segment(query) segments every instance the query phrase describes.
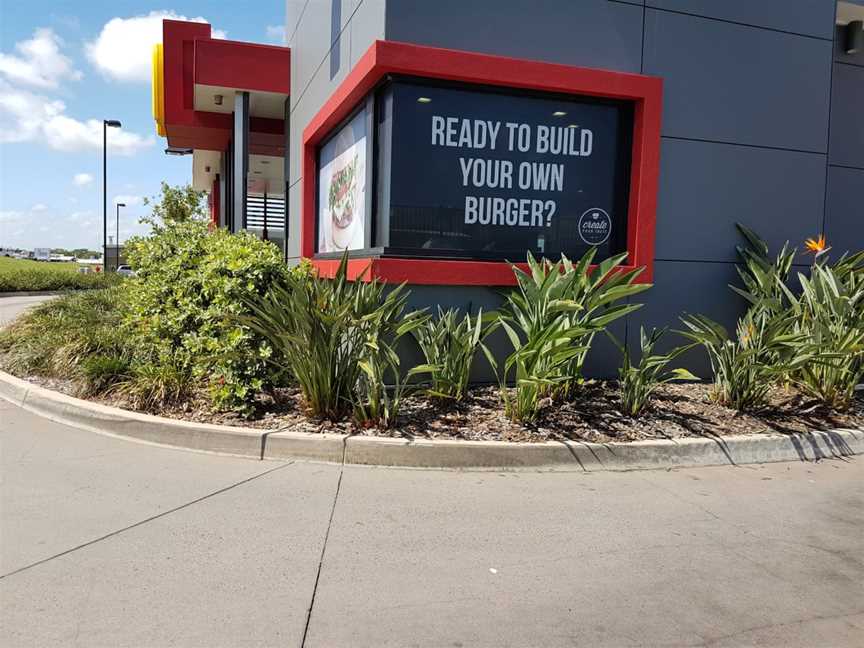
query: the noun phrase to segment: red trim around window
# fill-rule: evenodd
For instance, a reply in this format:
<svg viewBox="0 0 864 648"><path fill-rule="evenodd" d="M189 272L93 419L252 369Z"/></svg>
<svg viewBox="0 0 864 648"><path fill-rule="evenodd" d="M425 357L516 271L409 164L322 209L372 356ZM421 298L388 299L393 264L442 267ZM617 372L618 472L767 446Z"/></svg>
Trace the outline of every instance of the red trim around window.
<svg viewBox="0 0 864 648"><path fill-rule="evenodd" d="M639 282L651 282L653 273L654 240L659 172L662 80L654 77L435 48L390 41L375 41L303 131L303 153L301 255L310 259L322 275L333 276L338 261L314 259L315 235L316 153L318 144L345 118L385 75L395 74L579 95L631 100L635 107L627 240L629 256L627 269L644 266ZM375 277L388 281L421 284L502 286L515 284L515 277L506 262L385 258L359 258L348 261L350 278Z"/></svg>

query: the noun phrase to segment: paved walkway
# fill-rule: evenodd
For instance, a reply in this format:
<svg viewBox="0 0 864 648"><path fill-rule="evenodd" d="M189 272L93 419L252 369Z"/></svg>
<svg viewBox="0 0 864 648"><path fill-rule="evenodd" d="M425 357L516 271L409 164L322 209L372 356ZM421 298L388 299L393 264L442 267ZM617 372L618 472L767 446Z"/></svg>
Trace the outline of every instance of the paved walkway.
<svg viewBox="0 0 864 648"><path fill-rule="evenodd" d="M0 574L0 646L26 646L323 646L864 646L864 460L624 473L466 473L255 461L165 449L92 434L45 421L0 400Z"/></svg>
<svg viewBox="0 0 864 648"><path fill-rule="evenodd" d="M37 304L52 298L51 296L8 296L4 297L0 297L0 327L10 322L27 309Z"/></svg>

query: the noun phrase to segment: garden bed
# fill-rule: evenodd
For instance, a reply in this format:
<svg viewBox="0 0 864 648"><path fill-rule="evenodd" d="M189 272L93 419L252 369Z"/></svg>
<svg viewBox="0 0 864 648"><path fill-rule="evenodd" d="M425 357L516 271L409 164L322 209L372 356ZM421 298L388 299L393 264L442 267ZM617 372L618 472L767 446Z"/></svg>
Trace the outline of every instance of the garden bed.
<svg viewBox="0 0 864 648"><path fill-rule="evenodd" d="M788 434L837 429L864 429L864 398L861 392L846 412L831 411L800 395L793 389L776 388L771 393L770 408L758 413L741 413L712 402L709 397L711 386L704 384L668 384L659 388L648 411L638 418L625 417L618 409L617 390L614 382L592 381L571 401L546 404L537 425L521 425L508 420L504 414L497 388L483 387L472 390L465 402L432 401L420 395L407 396L397 425L389 429L360 428L348 420L340 423L311 419L305 414L298 389L281 388L257 397L255 411L248 418L235 413L214 411L205 397L193 399L181 405L142 412L187 421L244 427L269 431L354 434L400 438L525 442L568 440L599 443L759 434ZM28 376L27 381L70 395L77 394L73 381ZM131 409L122 398L103 396L89 399L102 404Z"/></svg>

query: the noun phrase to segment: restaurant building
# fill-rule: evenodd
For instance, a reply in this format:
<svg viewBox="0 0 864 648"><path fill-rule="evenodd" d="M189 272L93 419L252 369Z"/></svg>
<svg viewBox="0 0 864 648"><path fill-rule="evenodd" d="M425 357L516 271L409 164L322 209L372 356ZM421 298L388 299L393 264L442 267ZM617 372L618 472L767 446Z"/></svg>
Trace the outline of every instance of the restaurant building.
<svg viewBox="0 0 864 648"><path fill-rule="evenodd" d="M526 255L578 257L595 245L600 257L627 251L627 266L645 268L641 278L655 286L638 297L645 306L614 326L617 335L637 344L639 327L675 326L681 312L700 312L731 326L744 306L727 285L736 282L736 222L758 231L775 249L788 239L795 244L824 232L835 253L864 248L864 30L864 0L578 0L325 0L287 0L286 47L213 39L208 24L165 20L162 46L154 54L154 115L170 154L191 154L194 187L208 192L213 223L234 230L246 229L279 245L289 263L309 257L322 273L332 273L344 250L350 250L350 272L411 284L413 305L490 309L501 303L501 288L514 284L508 261L523 261ZM614 374L620 355L602 339L588 362L596 375ZM698 371L705 363L694 356L691 363Z"/></svg>

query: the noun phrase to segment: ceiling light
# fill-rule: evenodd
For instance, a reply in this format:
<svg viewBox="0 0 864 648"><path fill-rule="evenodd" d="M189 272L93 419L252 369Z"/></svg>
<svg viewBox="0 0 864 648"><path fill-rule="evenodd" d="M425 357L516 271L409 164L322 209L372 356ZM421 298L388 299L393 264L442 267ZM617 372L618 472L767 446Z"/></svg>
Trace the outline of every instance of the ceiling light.
<svg viewBox="0 0 864 648"><path fill-rule="evenodd" d="M191 148L168 147L164 151L166 155L170 155L179 156L188 155L193 153L193 149Z"/></svg>
<svg viewBox="0 0 864 648"><path fill-rule="evenodd" d="M569 124L568 128L577 128L579 127L578 124Z"/></svg>
<svg viewBox="0 0 864 648"><path fill-rule="evenodd" d="M553 112L553 114L554 117L561 117L566 116L567 113L563 111L557 111Z"/></svg>
<svg viewBox="0 0 864 648"><path fill-rule="evenodd" d="M418 97L417 102L423 104L431 103L432 99L428 97Z"/></svg>

